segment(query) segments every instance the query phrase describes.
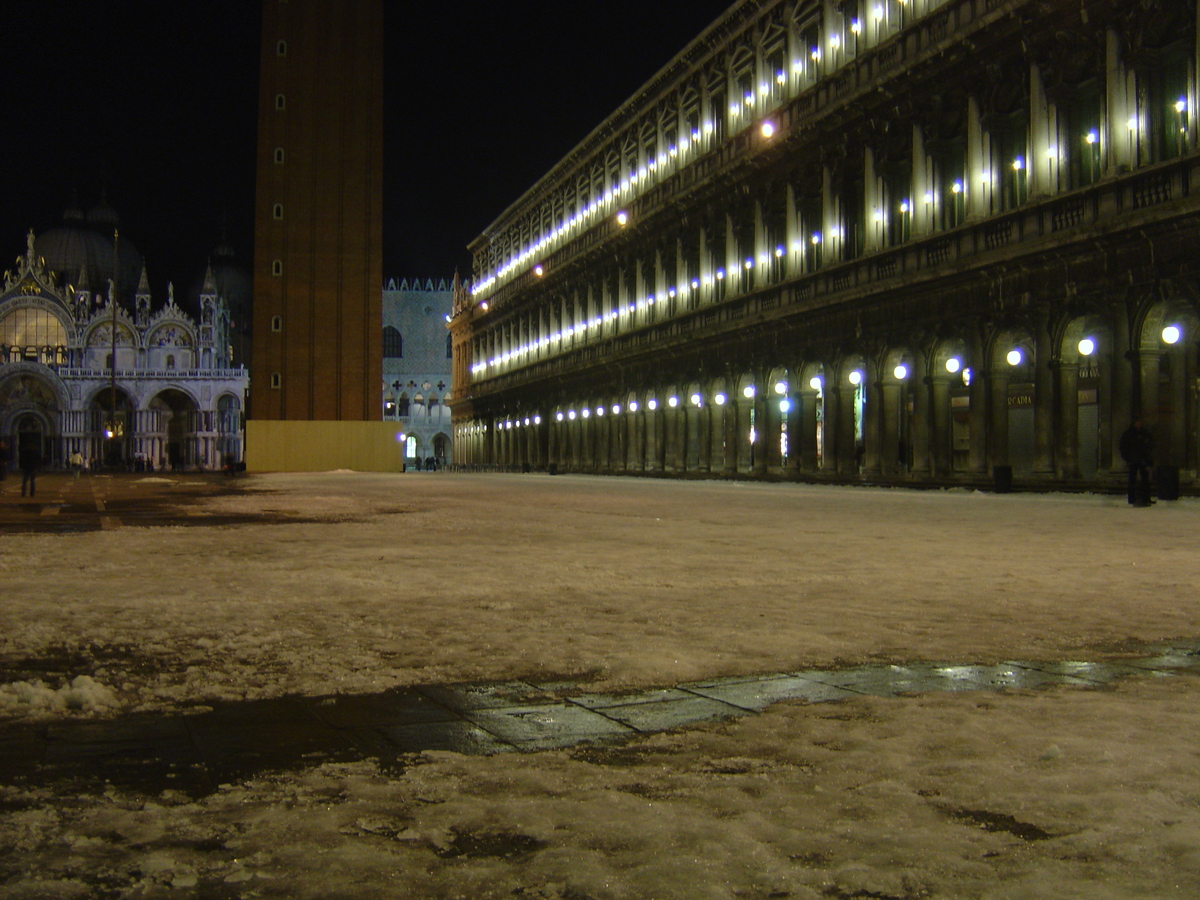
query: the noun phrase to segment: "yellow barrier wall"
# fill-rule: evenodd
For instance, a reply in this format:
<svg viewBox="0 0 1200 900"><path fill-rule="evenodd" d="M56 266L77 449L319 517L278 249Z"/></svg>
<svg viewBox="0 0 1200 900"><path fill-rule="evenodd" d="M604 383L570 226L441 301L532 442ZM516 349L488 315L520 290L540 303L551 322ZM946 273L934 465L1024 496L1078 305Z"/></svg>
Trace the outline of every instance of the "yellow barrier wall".
<svg viewBox="0 0 1200 900"><path fill-rule="evenodd" d="M247 420L245 458L248 472L306 472L350 469L359 471L402 472L404 448L398 437L402 430L399 423L350 421L309 421Z"/></svg>

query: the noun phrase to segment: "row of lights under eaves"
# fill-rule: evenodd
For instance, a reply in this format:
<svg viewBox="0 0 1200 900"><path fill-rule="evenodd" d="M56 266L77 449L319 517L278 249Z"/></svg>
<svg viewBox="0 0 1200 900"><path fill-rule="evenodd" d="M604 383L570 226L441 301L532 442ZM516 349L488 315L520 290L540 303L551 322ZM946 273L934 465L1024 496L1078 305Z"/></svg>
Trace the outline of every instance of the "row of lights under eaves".
<svg viewBox="0 0 1200 900"><path fill-rule="evenodd" d="M676 144L670 144L667 151L649 159L636 170L632 170L613 188L595 196L591 203L559 225L540 235L537 240L472 288L472 295L477 296L486 292L507 276L522 268L532 259L540 255L551 244L577 227L582 227L623 197L636 197L653 181L659 170L711 138L715 131L713 120L706 120L700 129L693 129L689 138L684 138ZM729 113L736 120L747 114L748 119L741 127L748 125L753 116L756 99L753 92L746 92L741 103L730 103ZM758 92L763 102L771 101L771 89L767 83L759 83ZM765 138L773 137L775 124L765 120L759 128ZM784 87L788 80L785 72L781 70L776 73L776 83ZM795 61L792 69L798 76L803 74L804 62ZM820 60L820 48L813 48L811 54L815 62Z"/></svg>
<svg viewBox="0 0 1200 900"><path fill-rule="evenodd" d="M521 253L472 288L472 295L479 295L491 289L500 280L521 268L534 257L539 256L552 243L576 228L586 225L604 210L626 195L637 196L658 170L702 141L701 131L693 129L690 141L686 138L677 145L670 145L668 151L648 160L644 166L634 170L614 188L598 195L578 213L569 217L564 223L544 233ZM1083 136L1084 143L1093 147L1099 144L1099 132L1093 128ZM768 120L761 123L760 130L764 138L771 138L775 131L775 124ZM1187 99L1181 96L1173 104L1174 111L1182 117L1187 110ZM1017 155L1011 163L1013 170L1019 172L1026 168L1025 158ZM741 104L730 104L729 111L735 118L747 111ZM1132 135L1139 130L1138 117L1133 115L1126 124ZM956 196L965 193L965 184L960 180L953 183L951 190ZM715 131L710 119L703 124L703 137L708 138ZM1051 147L1046 150L1050 162L1060 162L1057 148ZM911 212L911 203L906 199L899 204L898 210L902 215ZM743 98L745 107L754 107L755 94L747 92ZM993 181L993 173L986 171L979 177L987 185ZM935 202L935 194L927 191L922 198L927 205ZM769 99L770 89L763 83L759 88L760 95ZM624 225L628 214L623 211L617 213L617 223ZM781 70L775 79L781 86L786 83L786 76ZM875 222L883 221L884 213L877 208L874 213ZM820 60L820 50L814 47L811 54L814 61ZM1187 124L1181 119L1178 131L1187 134ZM799 73L804 66L796 62L793 69ZM543 274L539 263L533 269L537 275ZM821 237L814 233L813 242L818 243Z"/></svg>
<svg viewBox="0 0 1200 900"><path fill-rule="evenodd" d="M656 295L651 294L622 308L613 308L608 314L563 330L500 355L471 367L472 374L479 374L491 367L505 364L533 351L548 348L555 342L581 335L593 328L617 321L623 313L633 313L646 310L660 301ZM679 295L709 287L727 277L726 269L720 267L713 275L702 278L695 278L679 287L671 286L666 293L668 298L672 299ZM747 270L753 269L756 263L755 257L746 257L742 266ZM784 246L776 246L773 254L777 259L787 254ZM758 263L768 264L772 255L764 253L758 257ZM626 213L620 213L618 220L622 225L629 221ZM545 272L541 265L534 267L534 273L540 277ZM822 238L818 232L811 237L814 244L819 243ZM792 247L799 251L801 243L796 241ZM486 301L480 307L487 309Z"/></svg>
<svg viewBox="0 0 1200 900"><path fill-rule="evenodd" d="M555 421L573 421L578 418L603 417L606 413L606 406L555 413ZM971 369L963 366L960 357L950 357L944 364L949 374L961 373L964 384L970 384ZM508 430L517 427L542 424L540 415L498 422L498 428ZM1161 337L1165 344L1176 344L1182 337L1182 331L1177 325L1170 325L1164 328ZM1077 343L1080 356L1089 357L1097 350L1093 338L1083 338ZM629 413L637 413L641 408L638 401L631 401L624 407L620 404L614 404L610 407L612 415L620 415L623 409ZM1011 366L1019 366L1024 360L1024 354L1018 347L1007 352L1006 361ZM893 376L899 381L905 381L910 373L908 366L902 362L893 369ZM848 373L847 382L856 387L862 383L863 372L856 369ZM705 397L700 392L693 392L688 399L692 406L699 407L705 405ZM820 376L813 376L808 386L817 393L823 392L824 382ZM728 395L717 391L712 398L712 404L723 407L728 401ZM773 386L776 395L787 395L789 388L788 382L780 381ZM756 386L748 385L741 391L747 400L756 397ZM789 412L792 402L785 396L778 401L780 412ZM666 401L668 408L677 408L681 401L677 395L670 395ZM658 409L657 398L650 398L645 405L650 412Z"/></svg>

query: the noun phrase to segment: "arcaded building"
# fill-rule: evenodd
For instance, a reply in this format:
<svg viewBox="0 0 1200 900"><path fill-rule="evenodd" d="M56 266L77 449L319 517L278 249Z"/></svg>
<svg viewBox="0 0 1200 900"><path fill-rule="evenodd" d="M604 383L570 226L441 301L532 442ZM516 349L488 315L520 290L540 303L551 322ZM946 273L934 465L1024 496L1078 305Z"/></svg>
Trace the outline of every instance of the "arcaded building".
<svg viewBox="0 0 1200 900"><path fill-rule="evenodd" d="M1194 483L1197 466L1197 378L1200 203L1196 193L1197 6L1188 2L1043 4L1021 0L863 0L859 2L748 0L734 4L473 241L473 283L456 294L453 317L455 450L459 462L611 473L692 473L955 484L1012 477L1027 485L1103 485L1123 478L1118 436L1138 416L1154 430L1158 462Z"/></svg>

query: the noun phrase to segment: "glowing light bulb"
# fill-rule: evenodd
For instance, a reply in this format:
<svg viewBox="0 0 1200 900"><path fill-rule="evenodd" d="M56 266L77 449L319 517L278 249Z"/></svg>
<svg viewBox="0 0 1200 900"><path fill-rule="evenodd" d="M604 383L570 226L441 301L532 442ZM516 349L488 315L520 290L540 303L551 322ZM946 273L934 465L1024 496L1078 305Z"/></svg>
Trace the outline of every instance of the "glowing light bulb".
<svg viewBox="0 0 1200 900"><path fill-rule="evenodd" d="M893 373L894 377L898 380L905 380L908 375L908 368L903 364L899 364L894 368Z"/></svg>
<svg viewBox="0 0 1200 900"><path fill-rule="evenodd" d="M1081 356L1090 356L1095 350L1095 341L1089 338L1085 338L1079 341L1078 350Z"/></svg>

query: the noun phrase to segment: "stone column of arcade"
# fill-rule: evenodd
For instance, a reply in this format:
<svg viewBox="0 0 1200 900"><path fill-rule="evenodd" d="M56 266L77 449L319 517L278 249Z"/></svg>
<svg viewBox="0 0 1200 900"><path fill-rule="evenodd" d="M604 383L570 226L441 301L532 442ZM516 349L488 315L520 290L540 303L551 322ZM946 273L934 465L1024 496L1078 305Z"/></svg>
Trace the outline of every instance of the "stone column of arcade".
<svg viewBox="0 0 1200 900"><path fill-rule="evenodd" d="M993 365L987 374L990 392L990 459L993 473L997 466L1009 466L1009 366Z"/></svg>
<svg viewBox="0 0 1200 900"><path fill-rule="evenodd" d="M1034 330L1035 345L1034 356L1034 426L1035 448L1033 471L1034 475L1051 476L1054 472L1054 375L1052 367L1054 357L1047 319L1044 315L1039 318Z"/></svg>
<svg viewBox="0 0 1200 900"><path fill-rule="evenodd" d="M882 440L885 432L884 421L886 402L883 386L882 374L878 365L873 361L869 361L864 368L863 385L863 438L864 446L862 475L878 476L883 470L882 458L883 454Z"/></svg>
<svg viewBox="0 0 1200 900"><path fill-rule="evenodd" d="M826 378L823 388L823 427L822 432L823 442L821 450L821 472L828 474L836 474L838 467L838 453L841 429L840 425L843 407L841 398L842 390L840 384L835 383L835 378L831 376ZM827 368L827 372L833 371Z"/></svg>
<svg viewBox="0 0 1200 900"><path fill-rule="evenodd" d="M988 448L990 444L990 419L988 397L990 386L990 379L983 377L973 378L968 388L969 394L969 427L968 471L975 475L985 475L988 470ZM968 351L971 359L981 360L985 358L981 339L977 336L973 336Z"/></svg>
<svg viewBox="0 0 1200 900"><path fill-rule="evenodd" d="M881 377L876 384L876 395L879 399L876 419L878 419L875 456L881 474L888 476L899 474L903 449L902 420L903 382L893 376L889 378L887 372L880 372ZM872 455L871 441L867 442L868 467L871 465Z"/></svg>
<svg viewBox="0 0 1200 900"><path fill-rule="evenodd" d="M798 404L799 408L796 412L797 423L796 440L797 447L796 451L801 471L811 473L817 472L820 464L817 438L818 416L818 408L822 401L819 391L810 385L801 385L797 393Z"/></svg>
<svg viewBox="0 0 1200 900"><path fill-rule="evenodd" d="M1140 401L1137 382L1134 376L1138 368L1137 351L1132 342L1125 305L1115 303L1111 320L1113 326L1112 345L1107 355L1111 363L1111 408L1109 438L1107 449L1110 474L1124 473L1126 468L1119 451L1120 436L1136 414Z"/></svg>
<svg viewBox="0 0 1200 900"><path fill-rule="evenodd" d="M799 369L789 369L788 389L779 399L781 404L787 404L780 421L786 425L788 444L787 454L784 460L784 473L790 475L796 475L800 470L801 464L802 434L803 430L799 386L793 383L798 374Z"/></svg>
<svg viewBox="0 0 1200 900"><path fill-rule="evenodd" d="M1161 351L1141 349L1137 354L1136 363L1140 402L1140 415L1145 426L1151 430L1157 442L1162 440L1159 433L1160 405L1161 401L1159 394L1161 359ZM1138 415L1136 410L1133 415Z"/></svg>
<svg viewBox="0 0 1200 900"><path fill-rule="evenodd" d="M773 436L776 443L776 458L778 458L778 434L770 430L767 409L768 390L764 388L756 391L750 405L754 412L753 425L747 432L748 439L752 441L752 463L750 469L752 474L761 476L767 472L769 460L768 442ZM756 372L756 384L765 385L761 372Z"/></svg>
<svg viewBox="0 0 1200 900"><path fill-rule="evenodd" d="M1181 341L1167 348L1164 356L1168 362L1170 378L1167 387L1168 395L1165 399L1165 407L1169 412L1162 424L1164 446L1156 462L1183 468L1186 464L1186 429L1188 421L1189 385L1196 382L1187 378L1188 358L1195 356L1195 345L1188 345Z"/></svg>
<svg viewBox="0 0 1200 900"><path fill-rule="evenodd" d="M1079 461L1079 424L1078 381L1079 365L1077 356L1072 360L1061 359L1057 361L1059 408L1059 419L1055 452L1058 477L1066 479L1076 479L1080 478Z"/></svg>
<svg viewBox="0 0 1200 900"><path fill-rule="evenodd" d="M840 475L858 476L857 453L856 402L861 383L849 381L847 374L845 384L839 384L838 388L837 441L837 470ZM854 370L858 375L858 379L862 378L861 370Z"/></svg>
<svg viewBox="0 0 1200 900"><path fill-rule="evenodd" d="M945 477L951 474L952 444L951 410L950 401L950 385L952 377L960 377L958 373L950 373L944 369L939 372L932 372L930 380L931 430L931 462L933 474L939 477Z"/></svg>
<svg viewBox="0 0 1200 900"><path fill-rule="evenodd" d="M912 462L910 470L912 474L919 477L930 474L930 437L931 423L930 410L931 380L927 353L916 353L913 365L913 408L910 426L912 447Z"/></svg>

